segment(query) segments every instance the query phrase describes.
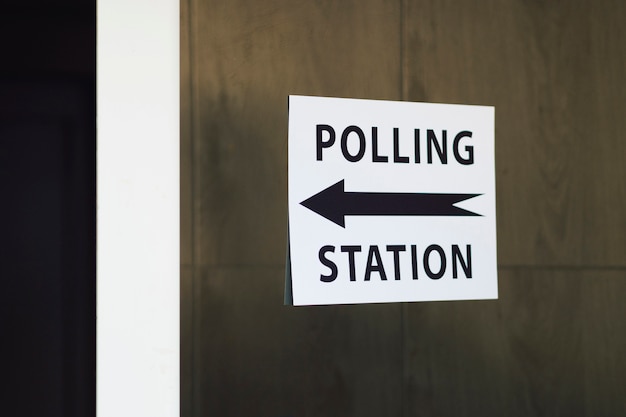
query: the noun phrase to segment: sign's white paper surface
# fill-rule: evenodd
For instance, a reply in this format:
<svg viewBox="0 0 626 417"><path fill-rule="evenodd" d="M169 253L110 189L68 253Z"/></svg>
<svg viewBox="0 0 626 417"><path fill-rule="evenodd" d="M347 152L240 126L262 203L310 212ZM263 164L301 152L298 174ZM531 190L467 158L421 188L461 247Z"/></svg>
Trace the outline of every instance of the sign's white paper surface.
<svg viewBox="0 0 626 417"><path fill-rule="evenodd" d="M294 305L485 299L497 298L494 136L494 107L295 96L289 97L289 184L288 189L290 265ZM330 219L312 209L329 203L310 198L334 185L334 193L322 198L332 203Z"/></svg>

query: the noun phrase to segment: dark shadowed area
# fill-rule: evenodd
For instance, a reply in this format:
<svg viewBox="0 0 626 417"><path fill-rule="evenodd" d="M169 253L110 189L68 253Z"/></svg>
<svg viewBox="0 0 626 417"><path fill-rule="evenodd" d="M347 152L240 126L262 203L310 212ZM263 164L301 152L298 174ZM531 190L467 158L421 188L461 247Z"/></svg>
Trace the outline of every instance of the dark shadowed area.
<svg viewBox="0 0 626 417"><path fill-rule="evenodd" d="M0 274L0 314L4 387L1 396L1 415L78 417L95 416L95 1L64 1L4 2L0 16L0 41L2 56L0 71Z"/></svg>

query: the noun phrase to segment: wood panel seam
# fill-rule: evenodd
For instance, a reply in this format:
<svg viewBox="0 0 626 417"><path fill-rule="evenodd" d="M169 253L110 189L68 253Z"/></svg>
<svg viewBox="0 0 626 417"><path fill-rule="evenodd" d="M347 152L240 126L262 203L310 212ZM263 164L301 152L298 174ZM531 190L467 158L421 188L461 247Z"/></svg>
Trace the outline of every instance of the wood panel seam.
<svg viewBox="0 0 626 417"><path fill-rule="evenodd" d="M497 269L508 270L513 270L554 271L560 270L565 271L626 271L626 265L499 265Z"/></svg>
<svg viewBox="0 0 626 417"><path fill-rule="evenodd" d="M184 0L187 4L186 10L187 14L186 18L187 22L187 40L189 79L188 87L189 113L189 148L190 156L189 160L191 173L190 178L191 217L190 221L191 225L190 235L191 243L190 248L191 252L190 256L191 264L191 288L192 294L190 302L191 304L191 346L190 353L191 371L190 392L189 394L190 400L189 408L191 416L196 416L195 397L195 393L196 389L195 384L195 359L196 355L195 348L195 342L196 314L195 310L196 276L195 270L196 258L195 254L196 248L196 240L195 225L196 221L195 198L195 172L194 153L197 128L196 127L196 108L195 104L196 100L195 88L196 84L196 72L194 69L194 49L195 43L193 38L194 34L194 25L192 19L193 15L191 11L193 4L192 0Z"/></svg>

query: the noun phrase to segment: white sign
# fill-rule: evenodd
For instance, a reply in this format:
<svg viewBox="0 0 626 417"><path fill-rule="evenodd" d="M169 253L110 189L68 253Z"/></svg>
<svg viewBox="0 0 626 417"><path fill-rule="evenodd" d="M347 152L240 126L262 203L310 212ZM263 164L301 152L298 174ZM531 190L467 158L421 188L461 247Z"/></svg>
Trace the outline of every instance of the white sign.
<svg viewBox="0 0 626 417"><path fill-rule="evenodd" d="M494 107L295 96L289 96L289 252L287 269L293 304L302 305L484 299L497 299L497 276L494 147Z"/></svg>

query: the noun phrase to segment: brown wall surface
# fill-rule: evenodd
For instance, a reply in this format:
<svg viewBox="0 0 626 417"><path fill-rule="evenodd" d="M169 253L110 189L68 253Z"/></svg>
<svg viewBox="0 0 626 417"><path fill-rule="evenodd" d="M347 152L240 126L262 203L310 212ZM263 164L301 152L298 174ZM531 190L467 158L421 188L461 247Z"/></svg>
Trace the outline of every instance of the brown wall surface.
<svg viewBox="0 0 626 417"><path fill-rule="evenodd" d="M626 416L626 273L626 50L626 3L615 1L460 0L231 1L181 0L181 407L183 416L575 416ZM499 300L489 301L365 305L295 308L282 306L287 225L287 96L293 94L489 105L496 107L496 157Z"/></svg>

